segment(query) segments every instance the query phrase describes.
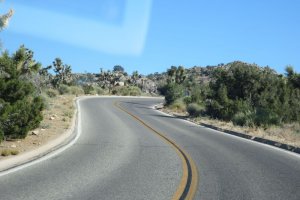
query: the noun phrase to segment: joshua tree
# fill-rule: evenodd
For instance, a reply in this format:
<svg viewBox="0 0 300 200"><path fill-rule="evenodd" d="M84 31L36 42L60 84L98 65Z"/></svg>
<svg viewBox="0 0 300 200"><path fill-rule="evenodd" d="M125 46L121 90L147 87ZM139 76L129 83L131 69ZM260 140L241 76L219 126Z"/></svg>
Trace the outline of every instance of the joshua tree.
<svg viewBox="0 0 300 200"><path fill-rule="evenodd" d="M7 26L9 22L9 20L12 16L14 12L11 8L11 10L9 12L3 15L0 15L0 31L4 29L6 26L7 28Z"/></svg>
<svg viewBox="0 0 300 200"><path fill-rule="evenodd" d="M53 60L53 65L54 71L56 74L55 79L54 77L53 83L54 87L59 87L60 84L70 84L72 81L72 76L71 66L66 64L63 64L62 60L60 58L56 58L54 62Z"/></svg>

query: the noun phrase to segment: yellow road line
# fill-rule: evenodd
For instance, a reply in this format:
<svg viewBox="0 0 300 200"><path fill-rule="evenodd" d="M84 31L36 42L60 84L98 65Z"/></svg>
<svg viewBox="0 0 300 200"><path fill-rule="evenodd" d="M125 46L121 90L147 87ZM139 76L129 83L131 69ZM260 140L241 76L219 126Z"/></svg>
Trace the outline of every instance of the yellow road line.
<svg viewBox="0 0 300 200"><path fill-rule="evenodd" d="M114 105L118 108L131 116L160 137L176 151L182 162L182 166L183 172L181 180L179 186L178 186L176 191L173 196L172 200L181 200L185 199L188 200L192 200L194 197L197 190L198 180L198 175L197 168L194 162L190 156L173 141L154 129L139 118L122 107L121 107L119 103L115 102Z"/></svg>

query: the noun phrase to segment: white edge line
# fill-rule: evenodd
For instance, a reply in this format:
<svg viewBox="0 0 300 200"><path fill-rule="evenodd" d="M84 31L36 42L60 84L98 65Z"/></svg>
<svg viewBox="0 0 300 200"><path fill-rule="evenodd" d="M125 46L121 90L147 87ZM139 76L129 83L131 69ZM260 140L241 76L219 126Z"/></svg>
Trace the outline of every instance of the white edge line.
<svg viewBox="0 0 300 200"><path fill-rule="evenodd" d="M12 168L2 172L0 172L0 177L23 169L28 167L39 163L54 157L55 156L61 153L69 148L74 144L75 144L81 135L81 114L80 110L79 101L84 98L79 98L76 100L77 110L77 124L75 124L75 126L77 125L77 132L76 136L72 141L58 149L55 150L51 152L46 155L36 159L29 162ZM73 133L75 130L74 128Z"/></svg>
<svg viewBox="0 0 300 200"><path fill-rule="evenodd" d="M300 158L300 155L298 154L284 149L270 145L256 141L248 139L234 135L230 134L220 131L204 126L200 125L188 120L184 119L177 118L177 117L166 113L156 109L156 106L160 104L157 104L150 107L148 108L151 108L156 111L166 116L170 116L182 121L188 124L196 125L196 126L204 128L207 128L217 133L227 137L231 137L239 140L243 140L243 141L258 145L261 145L268 148L289 154L289 155L294 156L298 158Z"/></svg>

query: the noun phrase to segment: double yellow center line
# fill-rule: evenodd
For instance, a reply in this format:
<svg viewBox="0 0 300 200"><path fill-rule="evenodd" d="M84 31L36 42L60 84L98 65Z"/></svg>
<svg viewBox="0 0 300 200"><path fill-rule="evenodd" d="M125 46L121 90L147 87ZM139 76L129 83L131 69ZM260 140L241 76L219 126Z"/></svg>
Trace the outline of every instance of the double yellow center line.
<svg viewBox="0 0 300 200"><path fill-rule="evenodd" d="M173 196L172 200L192 200L194 197L197 190L198 179L198 175L197 168L194 162L190 156L173 141L147 124L138 117L135 115L131 113L122 107L121 107L119 103L115 102L114 105L118 108L131 116L147 128L149 129L157 135L174 149L180 158L182 162L183 173L182 176L179 186L178 186L176 191Z"/></svg>

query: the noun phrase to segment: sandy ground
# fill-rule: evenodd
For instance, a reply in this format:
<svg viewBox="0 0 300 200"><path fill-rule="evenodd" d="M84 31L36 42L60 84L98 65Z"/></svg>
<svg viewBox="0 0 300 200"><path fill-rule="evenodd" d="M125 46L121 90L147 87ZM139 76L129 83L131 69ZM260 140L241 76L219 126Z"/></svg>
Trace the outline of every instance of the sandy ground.
<svg viewBox="0 0 300 200"><path fill-rule="evenodd" d="M21 154L28 151L33 150L57 138L66 131L69 127L73 116L75 111L75 106L74 102L75 96L69 95L58 96L53 98L49 98L47 103L46 108L43 112L43 116L44 118L40 125L36 130L30 131L25 139L21 139L10 141L3 141L0 145L0 161L8 158L14 155L10 155L7 156L1 155L5 152L13 152L16 154Z"/></svg>

